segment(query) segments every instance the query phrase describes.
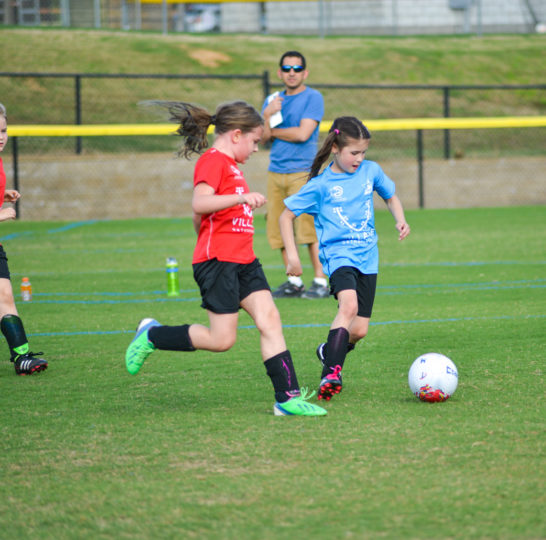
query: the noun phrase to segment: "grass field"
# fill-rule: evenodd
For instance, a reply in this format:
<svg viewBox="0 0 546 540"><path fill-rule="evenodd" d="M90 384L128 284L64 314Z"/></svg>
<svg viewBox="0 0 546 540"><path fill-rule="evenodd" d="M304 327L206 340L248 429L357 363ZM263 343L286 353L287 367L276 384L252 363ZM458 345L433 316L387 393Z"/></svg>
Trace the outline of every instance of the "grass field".
<svg viewBox="0 0 546 540"><path fill-rule="evenodd" d="M43 350L51 363L47 372L31 377L16 377L5 347L0 369L1 436L0 441L0 538L21 539L171 538L230 539L444 538L545 539L544 407L546 212L543 207L407 212L413 235L398 244L390 213L377 212L381 262L379 285L370 335L346 360L343 393L326 405L330 414L322 418L277 418L272 415L273 393L259 356L258 334L248 317L241 313L238 343L227 353L154 353L137 377L126 374L123 357L139 318L150 315L167 324L207 321L189 268L194 236L189 219L60 223L2 223L2 242L8 254L16 290L23 274L30 276L35 292L32 303L18 303L34 351ZM302 384L316 387L320 372L313 348L325 338L335 311L335 300L308 301L292 299L277 301ZM459 367L459 387L449 402L424 405L409 393L406 373L414 358L430 350L448 354ZM263 217L258 216L255 247L273 286L285 279L278 254L270 251L265 242ZM181 266L181 298L166 298L165 257L178 256Z"/></svg>
<svg viewBox="0 0 546 540"><path fill-rule="evenodd" d="M160 33L42 28L2 27L4 37L2 71L75 73L207 73L212 74L261 73L265 70L276 71L280 54L287 50L300 50L308 59L313 82L365 84L533 84L544 82L542 56L546 38L545 34L493 35L474 36L460 35L380 37L376 36L332 36L322 39L312 36L233 34L191 34L177 33L166 35Z"/></svg>

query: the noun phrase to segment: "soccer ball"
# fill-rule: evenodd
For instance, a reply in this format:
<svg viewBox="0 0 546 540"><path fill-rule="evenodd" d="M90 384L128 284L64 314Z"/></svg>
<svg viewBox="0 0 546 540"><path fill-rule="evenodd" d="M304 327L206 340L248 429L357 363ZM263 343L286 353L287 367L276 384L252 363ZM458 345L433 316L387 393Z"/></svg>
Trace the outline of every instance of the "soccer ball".
<svg viewBox="0 0 546 540"><path fill-rule="evenodd" d="M420 356L414 361L409 371L408 378L409 387L414 395L418 397L421 401L430 402L439 402L446 401L456 390L458 383L458 373L457 368L450 358L438 353L428 353Z"/></svg>

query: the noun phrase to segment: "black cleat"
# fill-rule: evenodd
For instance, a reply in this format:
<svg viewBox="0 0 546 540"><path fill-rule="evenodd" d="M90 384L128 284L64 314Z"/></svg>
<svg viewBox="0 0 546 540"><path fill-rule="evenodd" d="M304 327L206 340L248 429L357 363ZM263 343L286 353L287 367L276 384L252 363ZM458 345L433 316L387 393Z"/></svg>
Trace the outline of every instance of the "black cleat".
<svg viewBox="0 0 546 540"><path fill-rule="evenodd" d="M17 375L28 375L45 370L48 366L48 362L44 359L36 358L36 356L41 356L43 352L34 353L29 351L28 353L14 356L11 360L14 364L15 370Z"/></svg>

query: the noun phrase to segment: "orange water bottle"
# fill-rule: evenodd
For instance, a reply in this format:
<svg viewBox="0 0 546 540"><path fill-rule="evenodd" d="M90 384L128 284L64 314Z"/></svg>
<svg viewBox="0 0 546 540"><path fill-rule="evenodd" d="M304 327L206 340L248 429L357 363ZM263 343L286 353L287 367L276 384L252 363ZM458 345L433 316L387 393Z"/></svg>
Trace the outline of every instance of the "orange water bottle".
<svg viewBox="0 0 546 540"><path fill-rule="evenodd" d="M22 278L21 287L21 295L22 301L27 302L31 301L32 299L32 286L30 282L28 277L24 277Z"/></svg>

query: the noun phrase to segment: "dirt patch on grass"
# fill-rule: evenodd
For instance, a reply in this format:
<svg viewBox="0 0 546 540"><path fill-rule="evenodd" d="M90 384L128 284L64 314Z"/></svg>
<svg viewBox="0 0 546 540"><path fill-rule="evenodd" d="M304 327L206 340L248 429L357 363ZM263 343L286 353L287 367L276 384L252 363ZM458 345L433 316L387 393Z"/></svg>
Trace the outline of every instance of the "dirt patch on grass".
<svg viewBox="0 0 546 540"><path fill-rule="evenodd" d="M197 49L190 52L189 56L204 66L214 68L219 67L223 63L228 63L231 61L231 57L221 52L204 49Z"/></svg>

